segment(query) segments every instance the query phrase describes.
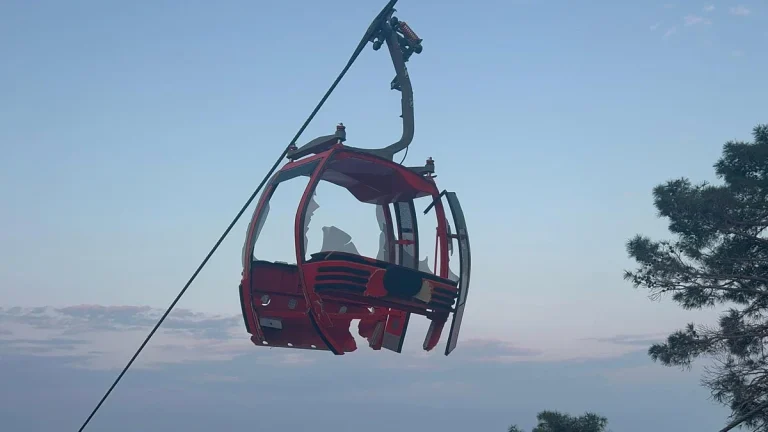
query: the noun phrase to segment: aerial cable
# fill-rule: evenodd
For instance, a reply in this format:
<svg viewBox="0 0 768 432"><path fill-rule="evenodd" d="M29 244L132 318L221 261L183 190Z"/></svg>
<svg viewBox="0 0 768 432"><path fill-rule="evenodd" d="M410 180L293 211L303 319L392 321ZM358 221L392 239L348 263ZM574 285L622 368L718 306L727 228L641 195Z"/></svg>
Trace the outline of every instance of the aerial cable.
<svg viewBox="0 0 768 432"><path fill-rule="evenodd" d="M223 233L181 290L118 376L89 415L78 431L82 432L142 351L175 306L221 244L275 171L312 120L370 40L374 32L380 26L382 18L386 18L388 13L392 10L397 0L391 0L372 23L345 66L291 141L282 153Z"/></svg>
<svg viewBox="0 0 768 432"><path fill-rule="evenodd" d="M399 163L401 165L403 164L408 154L408 151L410 146L408 146L407 148L406 146L405 152L403 156L403 157Z"/></svg>

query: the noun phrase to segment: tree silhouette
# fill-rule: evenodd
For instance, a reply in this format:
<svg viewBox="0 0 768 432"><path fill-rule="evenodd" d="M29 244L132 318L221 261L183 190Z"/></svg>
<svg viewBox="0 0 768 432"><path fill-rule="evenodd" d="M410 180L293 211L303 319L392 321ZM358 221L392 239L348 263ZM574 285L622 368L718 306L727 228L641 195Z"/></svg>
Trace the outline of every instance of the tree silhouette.
<svg viewBox="0 0 768 432"><path fill-rule="evenodd" d="M531 432L607 432L606 429L608 423L608 419L597 414L588 412L580 416L576 417L556 411L545 411L538 412L537 417L538 424L533 428ZM509 427L507 432L523 432L523 430L515 425Z"/></svg>
<svg viewBox="0 0 768 432"><path fill-rule="evenodd" d="M708 371L703 380L716 400L731 407L733 421L721 431L727 431L742 423L753 430L768 431L768 354L765 350L765 341L768 336L768 210L768 125L758 125L753 130L754 142L729 141L724 146L722 156L713 167L722 184L694 183L685 178L670 181L653 188L654 204L660 216L669 219L669 229L676 239L655 241L639 235L627 243L628 254L638 262L639 269L625 272L625 277L636 287L647 289L653 299L668 293L683 309L698 309L728 304L730 308L721 315L717 326L712 328L691 323L685 328L670 334L665 343L653 345L648 351L652 359L668 366L689 367L697 357L708 356L716 361L716 366Z"/></svg>

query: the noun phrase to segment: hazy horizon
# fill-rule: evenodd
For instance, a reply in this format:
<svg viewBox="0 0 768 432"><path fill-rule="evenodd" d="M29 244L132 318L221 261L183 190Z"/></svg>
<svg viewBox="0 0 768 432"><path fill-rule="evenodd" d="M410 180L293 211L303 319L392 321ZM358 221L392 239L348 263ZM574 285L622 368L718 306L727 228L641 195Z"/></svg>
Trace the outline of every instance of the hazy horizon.
<svg viewBox="0 0 768 432"><path fill-rule="evenodd" d="M96 431L160 430L171 427L194 431L256 427L286 430L358 430L363 421L373 431L437 428L451 432L472 429L504 431L510 423L532 428L537 411L553 408L576 414L593 410L608 417L613 431L636 432L652 430L711 430L722 424L728 411L707 401L707 391L698 385L700 366L686 373L651 363L645 354L646 345L657 339L646 335L617 335L613 339L592 342L613 346L615 354L541 361L541 351L502 340L465 338L451 356L442 356L442 345L428 355L420 350L420 337L409 337L403 354L370 350L363 342L356 351L338 358L326 352L256 347L247 339L240 316L216 316L181 309L174 311L86 429ZM81 424L163 311L144 307L111 307L91 305L62 308L0 308L0 380L0 416L11 431L37 431L51 428L73 430ZM418 322L410 328L414 335L426 328Z"/></svg>

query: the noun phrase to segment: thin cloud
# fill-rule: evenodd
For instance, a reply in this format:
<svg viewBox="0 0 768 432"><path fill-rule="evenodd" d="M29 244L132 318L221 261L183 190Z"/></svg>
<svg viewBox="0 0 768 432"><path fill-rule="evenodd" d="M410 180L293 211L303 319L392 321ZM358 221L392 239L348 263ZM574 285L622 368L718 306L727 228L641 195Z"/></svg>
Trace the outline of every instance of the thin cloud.
<svg viewBox="0 0 768 432"><path fill-rule="evenodd" d="M61 308L0 308L0 323L4 331L0 338L0 355L17 354L65 359L80 368L110 370L122 367L155 323L162 310L147 307L86 305ZM240 316L217 316L180 309L168 316L137 364L138 368L155 369L164 365L230 361L244 356L253 365L278 365L282 367L297 368L322 363L333 357L324 352L254 347L244 327ZM444 340L431 352L422 351L422 341L414 335L427 333L427 320L414 320L408 331L415 337L407 337L402 355L367 349L366 340L357 340L357 331L351 331L359 349L348 357L367 363L371 368L430 369L438 362L445 368L461 364L536 363L562 361L577 358L613 358L638 349L630 343L619 344L600 341L584 342L566 341L553 346L536 342L493 339L462 339L457 350L448 359L443 359Z"/></svg>
<svg viewBox="0 0 768 432"><path fill-rule="evenodd" d="M86 305L63 308L0 308L0 322L4 328L0 338L0 354L24 353L36 356L77 358L78 366L95 369L112 369L121 366L156 322L162 311L146 307L117 307ZM180 308L170 315L153 340L153 348L146 351L137 367L154 367L159 364L204 361L228 360L239 355L255 353L242 327L242 319L236 316L219 316L196 313Z"/></svg>
<svg viewBox="0 0 768 432"><path fill-rule="evenodd" d="M732 7L728 11L732 14L730 15L746 16L752 13L752 11L741 5L740 5Z"/></svg>
<svg viewBox="0 0 768 432"><path fill-rule="evenodd" d="M69 358L80 367L91 369L113 369L123 366L126 360L156 322L163 311L149 307L81 305L62 308L0 308L0 321L3 325L3 332L0 336L0 355L16 353L42 357ZM266 364L290 367L300 367L329 359L328 352L312 352L284 349L268 349L253 346L239 316L217 316L180 309L170 314L135 367L153 369L169 364L229 361L237 357L247 356L253 364ZM451 356L452 361L467 362L502 362L525 360L541 360L542 351L519 346L503 340L470 339L460 341L461 348ZM408 338L400 365L407 363L416 368L426 366L433 357L442 355L445 341L434 351L427 353L422 350L418 338ZM350 356L369 362L375 367L380 363L391 363L390 354L365 349L365 340L358 342L358 350ZM413 323L411 333L418 332L421 323Z"/></svg>
<svg viewBox="0 0 768 432"><path fill-rule="evenodd" d="M529 360L534 357L544 354L541 350L531 349L517 346L506 341L491 339L471 339L462 342L462 352L454 352L457 356L470 361L487 362L498 362L522 360Z"/></svg>
<svg viewBox="0 0 768 432"><path fill-rule="evenodd" d="M742 5L737 5L739 6L732 7L729 9L729 13L733 15L742 16L746 16L752 13L749 9Z"/></svg>
<svg viewBox="0 0 768 432"><path fill-rule="evenodd" d="M706 6L702 9L706 12L711 12L715 10L715 6L711 4Z"/></svg>
<svg viewBox="0 0 768 432"><path fill-rule="evenodd" d="M664 35L664 38L667 38L671 36L676 33L677 29L677 28L673 26L666 31Z"/></svg>
<svg viewBox="0 0 768 432"><path fill-rule="evenodd" d="M609 337L595 338L588 338L583 340L588 340L619 345L644 347L648 347L656 343L662 342L666 339L667 334L654 333L650 334L622 334Z"/></svg>
<svg viewBox="0 0 768 432"><path fill-rule="evenodd" d="M685 26L692 26L701 24L705 24L706 25L711 24L711 20L708 19L700 16L694 15L688 15L684 17L684 22Z"/></svg>
<svg viewBox="0 0 768 432"><path fill-rule="evenodd" d="M655 31L659 28L662 23L660 22L655 24L654 24L650 26L650 31Z"/></svg>

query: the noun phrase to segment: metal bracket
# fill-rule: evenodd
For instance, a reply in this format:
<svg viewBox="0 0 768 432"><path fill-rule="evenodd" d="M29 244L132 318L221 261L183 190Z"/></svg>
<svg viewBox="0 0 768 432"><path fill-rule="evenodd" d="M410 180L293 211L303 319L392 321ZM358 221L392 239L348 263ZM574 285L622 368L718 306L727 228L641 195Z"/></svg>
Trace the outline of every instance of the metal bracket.
<svg viewBox="0 0 768 432"><path fill-rule="evenodd" d="M326 150L336 144L346 141L346 133L344 123L338 123L335 134L318 137L299 148L292 146L287 153L286 157L291 160L295 160L310 154L315 154Z"/></svg>

